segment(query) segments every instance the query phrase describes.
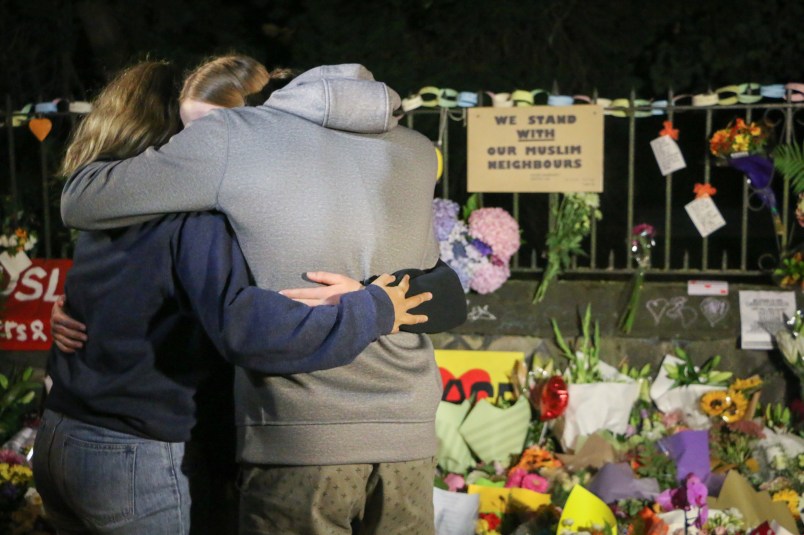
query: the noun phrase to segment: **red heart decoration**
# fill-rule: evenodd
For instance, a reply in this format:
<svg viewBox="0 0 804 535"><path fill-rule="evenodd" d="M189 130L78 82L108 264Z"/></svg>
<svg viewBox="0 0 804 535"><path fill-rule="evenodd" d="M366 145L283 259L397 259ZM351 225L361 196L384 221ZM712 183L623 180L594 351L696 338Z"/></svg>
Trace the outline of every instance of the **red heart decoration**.
<svg viewBox="0 0 804 535"><path fill-rule="evenodd" d="M464 394L466 398L462 399L460 390L454 386L450 386L450 381L456 379L454 375L448 370L440 367L439 369L441 376L442 384L445 389L450 388L446 392L446 397L441 397L445 401L456 403L460 403L471 396L472 387L475 383L480 382L491 383L491 379L489 374L486 370L476 369L468 370L457 379L461 385ZM486 391L478 391L477 400L483 399L489 396Z"/></svg>

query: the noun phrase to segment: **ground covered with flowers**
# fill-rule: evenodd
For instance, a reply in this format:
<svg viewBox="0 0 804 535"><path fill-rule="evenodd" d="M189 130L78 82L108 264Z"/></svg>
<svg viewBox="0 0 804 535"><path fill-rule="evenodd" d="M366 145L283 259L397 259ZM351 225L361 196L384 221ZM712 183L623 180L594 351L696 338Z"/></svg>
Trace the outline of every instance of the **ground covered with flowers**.
<svg viewBox="0 0 804 535"><path fill-rule="evenodd" d="M475 534L575 534L637 535L702 534L796 534L804 532L804 419L800 399L791 406L761 403L762 381L758 376L739 378L719 368L720 356L713 356L697 366L681 346L658 366L634 369L624 364L617 369L604 363L598 354L599 332L588 308L580 322L580 336L568 340L554 326L559 357L534 356L532 364L519 363L511 373L514 396L466 400L460 412L443 400L437 419L439 438L437 493L447 491L473 505L465 510ZM500 449L488 448L471 421L474 413L491 409L497 411L485 421L488 442L509 442L520 446ZM522 420L522 408L527 406L526 421Z"/></svg>

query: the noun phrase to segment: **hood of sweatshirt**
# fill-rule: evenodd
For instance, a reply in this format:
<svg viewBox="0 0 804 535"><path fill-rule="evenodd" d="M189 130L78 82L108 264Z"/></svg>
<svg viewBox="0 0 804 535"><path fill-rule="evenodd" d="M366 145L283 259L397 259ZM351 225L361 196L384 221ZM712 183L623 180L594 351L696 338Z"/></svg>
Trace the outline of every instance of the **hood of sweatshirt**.
<svg viewBox="0 0 804 535"><path fill-rule="evenodd" d="M398 120L393 113L401 106L401 100L398 94L382 82L376 81L370 71L358 64L341 64L316 67L299 75L284 87L274 92L264 104L269 107L301 117L327 128L358 133L382 133L390 130L397 125Z"/></svg>

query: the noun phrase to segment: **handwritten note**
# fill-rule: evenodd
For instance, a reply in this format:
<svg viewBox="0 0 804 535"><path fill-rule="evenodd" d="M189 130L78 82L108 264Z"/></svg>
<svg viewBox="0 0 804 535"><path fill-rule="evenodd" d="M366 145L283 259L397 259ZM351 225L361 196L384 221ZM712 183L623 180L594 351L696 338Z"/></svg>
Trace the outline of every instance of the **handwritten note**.
<svg viewBox="0 0 804 535"><path fill-rule="evenodd" d="M686 168L686 163L682 154L676 142L669 135L663 135L651 141L650 144L655 156L662 175L666 176L676 171Z"/></svg>
<svg viewBox="0 0 804 535"><path fill-rule="evenodd" d="M741 330L741 349L747 349L768 350L773 348L773 335L784 326L785 316L789 318L795 314L796 306L795 293L791 291L739 291Z"/></svg>
<svg viewBox="0 0 804 535"><path fill-rule="evenodd" d="M711 197L705 196L696 199L686 205L685 208L694 225L702 237L706 237L725 225L726 223L720 212Z"/></svg>

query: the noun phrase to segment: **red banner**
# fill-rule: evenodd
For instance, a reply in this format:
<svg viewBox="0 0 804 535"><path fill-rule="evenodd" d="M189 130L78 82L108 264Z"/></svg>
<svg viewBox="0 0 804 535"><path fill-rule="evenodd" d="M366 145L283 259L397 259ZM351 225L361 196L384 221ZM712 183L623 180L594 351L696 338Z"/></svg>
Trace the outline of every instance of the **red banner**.
<svg viewBox="0 0 804 535"><path fill-rule="evenodd" d="M51 346L50 327L51 309L58 296L64 293L64 283L68 269L72 264L72 260L62 259L54 260L32 259L32 264L16 277L12 277L2 294L4 301L0 315L2 326L0 330L0 350L29 350L34 351L49 350Z"/></svg>

